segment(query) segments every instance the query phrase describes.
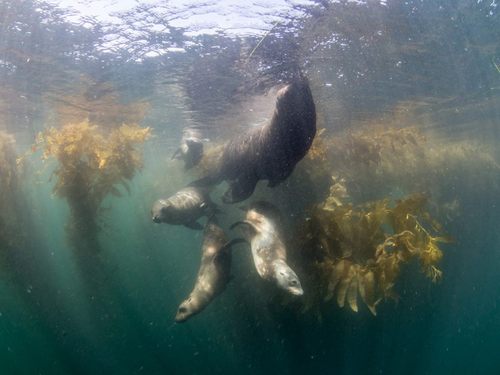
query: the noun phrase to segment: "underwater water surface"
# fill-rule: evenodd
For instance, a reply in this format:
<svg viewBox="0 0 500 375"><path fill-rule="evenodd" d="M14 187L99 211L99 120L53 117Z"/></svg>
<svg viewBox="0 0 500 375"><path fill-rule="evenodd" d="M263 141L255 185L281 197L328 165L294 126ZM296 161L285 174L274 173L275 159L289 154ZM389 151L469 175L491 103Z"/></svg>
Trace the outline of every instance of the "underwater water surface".
<svg viewBox="0 0 500 375"><path fill-rule="evenodd" d="M0 4L0 314L0 374L498 374L500 333L500 202L500 23L497 1L284 1L219 2L146 0L137 2L4 0ZM299 74L307 78L316 105L316 135L310 150L285 181L271 188L262 180L250 198L234 205L221 202L228 183L217 184L209 194L220 211L218 221L230 240L242 234L230 225L244 218L244 210L257 201L270 201L282 212L281 231L289 263L301 280L304 296L292 296L258 276L248 244L232 247L231 282L205 309L182 324L174 321L179 304L191 293L199 269L203 231L152 221L151 208L157 198L167 198L213 169L226 141L271 121L278 91ZM199 135L204 151L202 160L191 169L173 157L187 131Z"/></svg>

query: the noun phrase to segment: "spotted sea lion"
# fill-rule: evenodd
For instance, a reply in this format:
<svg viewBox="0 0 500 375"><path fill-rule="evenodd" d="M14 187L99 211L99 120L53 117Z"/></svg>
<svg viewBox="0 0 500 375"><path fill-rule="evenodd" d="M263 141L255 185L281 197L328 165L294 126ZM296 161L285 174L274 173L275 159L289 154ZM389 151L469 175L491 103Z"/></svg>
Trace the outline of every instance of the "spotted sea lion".
<svg viewBox="0 0 500 375"><path fill-rule="evenodd" d="M273 187L286 179L292 172L296 164L305 156L311 145L316 132L316 118L315 105L307 79L301 77L284 87L278 92L275 110L270 122L259 128L254 128L225 144L223 150L220 164L215 172L195 182L198 186L216 184L226 179L230 186L222 198L225 203L235 203L248 198L253 192L258 180L268 180L268 186Z"/></svg>
<svg viewBox="0 0 500 375"><path fill-rule="evenodd" d="M245 240L250 243L253 258L256 269L261 278L274 282L280 288L294 295L298 296L303 295L303 290L299 279L295 272L290 268L286 262L286 248L280 234L279 230L280 214L277 208L271 204L266 202L256 202L246 212L245 220L233 224L231 228L240 226Z"/></svg>
<svg viewBox="0 0 500 375"><path fill-rule="evenodd" d="M213 219L210 219L205 226L203 239L201 263L194 287L188 298L181 303L176 314L175 321L179 323L185 321L194 315L200 312L216 297L223 292L230 279L231 259L231 246L235 243L240 241L236 240L228 242L222 229L217 225Z"/></svg>
<svg viewBox="0 0 500 375"><path fill-rule="evenodd" d="M204 215L208 216L212 215L218 211L215 205L210 199L207 188L188 186L180 190L170 197L166 199L159 199L153 205L151 212L153 221L157 223L165 223L177 225L183 225L189 228L199 230L203 229L202 225L196 221Z"/></svg>

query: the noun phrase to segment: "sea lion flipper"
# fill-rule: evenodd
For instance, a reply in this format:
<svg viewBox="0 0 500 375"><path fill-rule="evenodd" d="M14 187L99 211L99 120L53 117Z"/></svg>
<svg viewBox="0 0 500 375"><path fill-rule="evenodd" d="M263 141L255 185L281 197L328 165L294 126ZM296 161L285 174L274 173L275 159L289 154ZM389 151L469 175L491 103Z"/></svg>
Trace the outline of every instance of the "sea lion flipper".
<svg viewBox="0 0 500 375"><path fill-rule="evenodd" d="M203 205L199 207L205 210L206 215L209 219L215 217L215 215L221 215L225 214L225 212L218 208L218 206L214 203L206 204L206 203Z"/></svg>
<svg viewBox="0 0 500 375"><path fill-rule="evenodd" d="M178 159L180 158L181 150L179 147L173 154L171 158L171 160Z"/></svg>
<svg viewBox="0 0 500 375"><path fill-rule="evenodd" d="M229 254L224 251L219 251L213 258L213 263L221 266L226 268L230 268L231 261L231 257L230 254Z"/></svg>
<svg viewBox="0 0 500 375"><path fill-rule="evenodd" d="M258 231L257 230L253 224L245 220L246 221L238 221L233 224L230 226L230 230L232 230L238 226L243 226L252 232L252 234L254 234Z"/></svg>
<svg viewBox="0 0 500 375"><path fill-rule="evenodd" d="M199 223L195 221L192 221L194 222L190 222L185 224L183 224L187 227L194 230L203 230L203 226Z"/></svg>
<svg viewBox="0 0 500 375"><path fill-rule="evenodd" d="M203 188L210 187L219 183L220 181L220 177L216 175L214 176L206 176L192 182L187 185L189 187L194 187Z"/></svg>
<svg viewBox="0 0 500 375"><path fill-rule="evenodd" d="M236 238L229 241L223 245L222 249L228 249L235 245L243 243L247 243L247 241L241 238Z"/></svg>
<svg viewBox="0 0 500 375"><path fill-rule="evenodd" d="M203 154L203 143L198 140L188 139L184 142L187 147L187 151L184 159L185 163L185 170L190 169L198 164L202 158Z"/></svg>
<svg viewBox="0 0 500 375"><path fill-rule="evenodd" d="M276 186L288 178L292 173L294 168L292 167L285 171L282 171L281 175L277 176L277 178L271 179L268 182L268 187L272 188Z"/></svg>
<svg viewBox="0 0 500 375"><path fill-rule="evenodd" d="M230 230L232 230L238 226L238 225L251 226L251 224L246 221L238 221L234 223L230 226Z"/></svg>
<svg viewBox="0 0 500 375"><path fill-rule="evenodd" d="M251 196L254 190L259 179L255 174L250 172L251 173L244 173L234 181L230 182L230 186L222 198L223 203L236 203L244 200Z"/></svg>
<svg viewBox="0 0 500 375"><path fill-rule="evenodd" d="M188 139L186 141L186 146L187 144L188 148L194 147L203 148L203 145L201 141L200 140Z"/></svg>

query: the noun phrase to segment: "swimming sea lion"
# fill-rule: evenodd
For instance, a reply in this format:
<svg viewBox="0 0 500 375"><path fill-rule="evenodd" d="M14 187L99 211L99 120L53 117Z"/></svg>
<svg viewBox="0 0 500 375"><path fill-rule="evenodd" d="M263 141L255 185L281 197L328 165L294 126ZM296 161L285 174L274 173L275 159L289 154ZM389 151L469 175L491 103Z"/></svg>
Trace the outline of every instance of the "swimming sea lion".
<svg viewBox="0 0 500 375"><path fill-rule="evenodd" d="M157 223L165 223L177 225L184 225L189 228L199 230L203 229L202 225L196 221L201 217L205 215L209 216L217 212L215 205L210 199L207 188L187 186L176 193L172 196L166 199L159 199L154 203L151 211L152 215L152 220Z"/></svg>
<svg viewBox="0 0 500 375"><path fill-rule="evenodd" d="M200 131L195 128L188 128L183 131L180 145L173 155L171 159L179 159L183 160L185 164L184 166L186 170L189 169L198 164L202 157L203 153L203 142Z"/></svg>
<svg viewBox="0 0 500 375"><path fill-rule="evenodd" d="M247 210L245 220L233 224L231 228L241 225L244 238L250 245L255 266L260 277L266 280L273 281L282 289L294 295L298 296L303 295L303 291L299 278L286 262L286 248L281 238L279 231L278 225L280 221L280 214L277 208L271 204L266 202L256 202Z"/></svg>
<svg viewBox="0 0 500 375"><path fill-rule="evenodd" d="M296 164L305 156L311 145L316 132L316 118L315 105L307 79L301 77L280 90L278 94L274 113L270 122L262 127L252 129L239 137L229 141L224 147L220 165L216 172L195 182L199 186L215 184L227 179L230 187L224 195L222 200L226 203L233 203L241 201L249 197L253 192L258 180L269 180L268 186L273 187L287 178L292 172Z"/></svg>
<svg viewBox="0 0 500 375"><path fill-rule="evenodd" d="M175 319L178 323L186 321L187 319L203 310L213 299L223 292L230 279L231 257L231 245L238 241L228 242L222 229L211 219L207 223L204 230L201 263L194 288L187 299L180 304Z"/></svg>

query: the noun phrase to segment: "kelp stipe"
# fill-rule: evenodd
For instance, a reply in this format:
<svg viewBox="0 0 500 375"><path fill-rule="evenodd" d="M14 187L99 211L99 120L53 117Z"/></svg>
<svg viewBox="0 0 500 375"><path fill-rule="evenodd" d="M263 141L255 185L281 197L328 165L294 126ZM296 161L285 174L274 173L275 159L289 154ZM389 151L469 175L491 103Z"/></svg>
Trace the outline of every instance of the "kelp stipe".
<svg viewBox="0 0 500 375"><path fill-rule="evenodd" d="M142 128L137 125L124 125L110 130L104 130L85 121L80 123L72 123L66 124L60 128L50 128L38 135L37 144L43 147L43 159L55 158L58 164L53 174L56 178L54 189L55 195L66 200L70 208L71 217L66 228L68 236L72 246L83 251L99 250L98 235L101 229L99 222L103 201L109 194L121 197L120 186L129 191L128 183L142 167L142 152L139 147L150 137L151 132L149 128Z"/></svg>
<svg viewBox="0 0 500 375"><path fill-rule="evenodd" d="M22 222L22 216L20 213L21 208L19 206L21 198L21 180L16 160L15 140L13 136L0 130L0 259L2 264L11 251L17 251L24 245L25 227Z"/></svg>

